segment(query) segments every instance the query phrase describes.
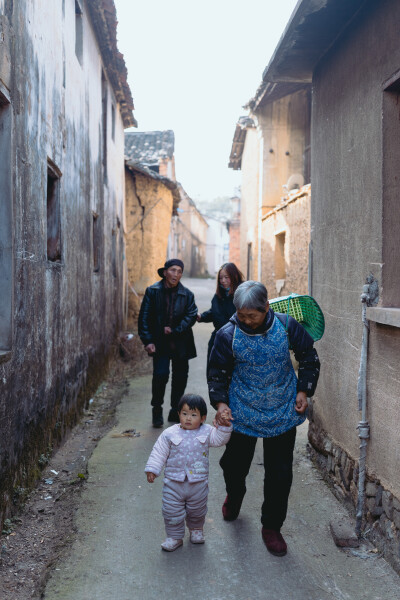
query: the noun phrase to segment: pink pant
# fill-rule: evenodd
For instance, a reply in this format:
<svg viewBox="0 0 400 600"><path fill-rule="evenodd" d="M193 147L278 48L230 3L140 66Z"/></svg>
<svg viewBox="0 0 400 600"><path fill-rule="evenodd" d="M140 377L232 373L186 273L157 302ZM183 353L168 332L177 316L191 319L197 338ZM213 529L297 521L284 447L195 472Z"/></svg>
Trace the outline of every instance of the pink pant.
<svg viewBox="0 0 400 600"><path fill-rule="evenodd" d="M191 483L186 479L183 483L166 478L164 480L162 503L162 513L164 518L167 537L175 539L183 539L185 531L185 517L188 529L202 529L204 524L207 511L208 485L208 481L204 480Z"/></svg>

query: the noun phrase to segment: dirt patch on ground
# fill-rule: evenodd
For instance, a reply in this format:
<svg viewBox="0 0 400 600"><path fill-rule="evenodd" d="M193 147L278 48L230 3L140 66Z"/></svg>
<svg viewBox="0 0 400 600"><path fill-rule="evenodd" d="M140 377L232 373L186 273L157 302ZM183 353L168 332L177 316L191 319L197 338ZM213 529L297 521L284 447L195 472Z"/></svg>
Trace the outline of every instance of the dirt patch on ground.
<svg viewBox="0 0 400 600"><path fill-rule="evenodd" d="M44 466L41 478L36 487L30 494L23 509L18 516L5 522L3 533L0 537L0 599L5 600L36 600L41 598L49 570L71 540L75 531L74 516L78 498L86 479L88 460L98 442L114 424L116 407L127 392L129 378L151 372L151 360L145 357L142 347L135 336L134 340L124 341L119 347L110 367L108 376L101 384L91 400L79 423L70 433L67 439Z"/></svg>

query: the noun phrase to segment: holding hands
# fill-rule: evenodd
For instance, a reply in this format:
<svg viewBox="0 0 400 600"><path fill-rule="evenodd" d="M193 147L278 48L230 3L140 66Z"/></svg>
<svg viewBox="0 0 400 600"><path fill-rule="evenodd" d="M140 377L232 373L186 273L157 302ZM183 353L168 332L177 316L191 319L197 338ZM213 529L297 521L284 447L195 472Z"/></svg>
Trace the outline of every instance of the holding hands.
<svg viewBox="0 0 400 600"><path fill-rule="evenodd" d="M231 410L227 404L223 403L218 404L217 412L215 417L214 424L216 426L220 425L221 426L230 426L233 419L232 415Z"/></svg>
<svg viewBox="0 0 400 600"><path fill-rule="evenodd" d="M297 394L296 399L296 404L295 409L298 414L304 414L308 406L307 396L305 392L301 391L300 390Z"/></svg>

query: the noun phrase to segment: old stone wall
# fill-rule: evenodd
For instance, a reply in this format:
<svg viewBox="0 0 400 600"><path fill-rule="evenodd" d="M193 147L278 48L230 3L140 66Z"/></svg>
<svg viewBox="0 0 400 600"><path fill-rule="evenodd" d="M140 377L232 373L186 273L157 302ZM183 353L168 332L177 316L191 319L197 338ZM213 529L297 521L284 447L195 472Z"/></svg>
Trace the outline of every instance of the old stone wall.
<svg viewBox="0 0 400 600"><path fill-rule="evenodd" d="M310 233L310 212L311 192L310 185L306 185L298 192L290 194L290 198L265 216L262 221L262 281L268 289L270 298L288 295L292 293L308 294L308 264Z"/></svg>
<svg viewBox="0 0 400 600"><path fill-rule="evenodd" d="M160 279L157 273L157 269L163 266L166 259L168 239L169 234L173 203L172 192L161 182L141 174L132 172L126 168L126 256L128 276L128 327L135 327L140 306L146 288Z"/></svg>
<svg viewBox="0 0 400 600"><path fill-rule="evenodd" d="M124 215L123 123L113 89L107 78L88 15L82 11L82 45L76 45L75 30L76 23L75 0L56 3L6 1L1 5L0 18L3 33L0 56L0 83L5 93L0 103L0 118L7 118L6 110L11 111L10 130L0 129L0 163L6 146L11 153L10 172L0 171L0 190L4 190L5 181L11 176L12 196L1 196L12 226L12 257L0 252L0 261L9 260L11 295L11 336L9 348L0 343L0 520L9 515L26 493L52 449L76 421L94 386L103 376L116 334L123 324L123 263L124 245L122 231ZM10 133L9 143L3 138Z"/></svg>
<svg viewBox="0 0 400 600"><path fill-rule="evenodd" d="M390 490L385 488L379 478L371 472L367 474L365 485L365 495L362 528L366 535L375 543L395 569L400 573L400 500ZM312 417L309 428L309 440L311 444L311 456L321 472L337 498L343 502L355 518L358 496L359 462L358 458L350 456ZM313 402L310 410L313 414Z"/></svg>

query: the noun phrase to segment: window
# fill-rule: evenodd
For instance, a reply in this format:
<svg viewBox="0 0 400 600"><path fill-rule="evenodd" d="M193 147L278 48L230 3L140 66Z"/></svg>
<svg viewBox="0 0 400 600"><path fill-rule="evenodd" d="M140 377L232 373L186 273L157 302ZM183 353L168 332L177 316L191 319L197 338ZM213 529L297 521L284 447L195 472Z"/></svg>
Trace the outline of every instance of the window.
<svg viewBox="0 0 400 600"><path fill-rule="evenodd" d="M112 113L111 117L112 121L112 140L115 141L115 136L116 118L116 113L114 104L112 104L111 109L112 109Z"/></svg>
<svg viewBox="0 0 400 600"><path fill-rule="evenodd" d="M11 153L12 112L10 103L6 93L2 94L2 86L0 82L0 208L0 326L0 357L12 349L12 322L13 308L12 304L13 294L13 264L12 211L13 201L11 167L12 160Z"/></svg>
<svg viewBox="0 0 400 600"><path fill-rule="evenodd" d="M75 0L75 53L78 60L82 66L83 60L83 15L79 0Z"/></svg>
<svg viewBox="0 0 400 600"><path fill-rule="evenodd" d="M108 126L107 115L107 81L104 72L102 72L102 87L101 85L102 93L102 153L103 173L104 183L107 184L107 130Z"/></svg>
<svg viewBox="0 0 400 600"><path fill-rule="evenodd" d="M47 169L47 260L51 262L61 262L61 228L60 205L60 179L61 173L54 163L48 158Z"/></svg>
<svg viewBox="0 0 400 600"><path fill-rule="evenodd" d="M92 216L92 235L93 257L93 271L97 273L100 271L100 224L99 215L93 211Z"/></svg>
<svg viewBox="0 0 400 600"><path fill-rule="evenodd" d="M285 232L283 232L275 235L275 280L284 280L286 276L285 257Z"/></svg>
<svg viewBox="0 0 400 600"><path fill-rule="evenodd" d="M117 231L116 229L112 229L112 274L115 279L117 276Z"/></svg>

